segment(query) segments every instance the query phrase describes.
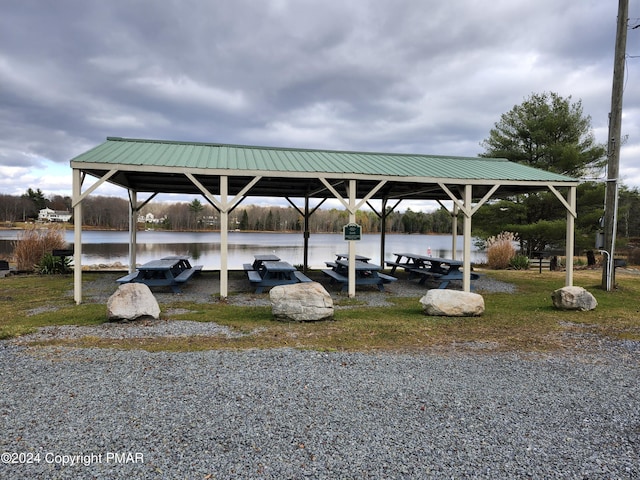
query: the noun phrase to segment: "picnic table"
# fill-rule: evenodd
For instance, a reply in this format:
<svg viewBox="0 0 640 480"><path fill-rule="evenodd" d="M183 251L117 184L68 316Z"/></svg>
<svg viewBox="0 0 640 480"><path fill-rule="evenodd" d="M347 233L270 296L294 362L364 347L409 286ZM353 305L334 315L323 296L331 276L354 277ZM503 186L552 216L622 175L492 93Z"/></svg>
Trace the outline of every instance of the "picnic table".
<svg viewBox="0 0 640 480"><path fill-rule="evenodd" d="M139 266L135 272L115 280L122 284L132 282L144 283L150 287L170 287L174 293L180 293L182 285L186 283L194 274L198 273L202 270L203 266L199 265L192 267L187 257L179 256L171 256L160 259L151 261Z"/></svg>
<svg viewBox="0 0 640 480"><path fill-rule="evenodd" d="M355 255L355 259L361 261L365 262L369 262L372 258L360 255ZM336 256L338 260L348 260L349 256L349 254L343 253L337 253Z"/></svg>
<svg viewBox="0 0 640 480"><path fill-rule="evenodd" d="M186 270L194 269L194 274L197 274L201 272L203 268L203 265L198 265L192 266L190 262L190 257L181 255L176 255L172 256L167 256L162 258L161 260L177 260L176 268L180 271L180 273Z"/></svg>
<svg viewBox="0 0 640 480"><path fill-rule="evenodd" d="M9 262L6 260L0 260L0 278L4 277L10 274L10 269Z"/></svg>
<svg viewBox="0 0 640 480"><path fill-rule="evenodd" d="M337 260L341 260L348 261L349 254L343 253L337 253L336 256L336 261L325 261L326 266L334 270L338 268ZM355 255L355 260L363 262L368 263L372 258L360 255Z"/></svg>
<svg viewBox="0 0 640 480"><path fill-rule="evenodd" d="M263 262L268 261L281 261L280 257L273 254L255 254L253 263L244 263L243 267L245 271L252 271L250 270L260 271L263 267Z"/></svg>
<svg viewBox="0 0 640 480"><path fill-rule="evenodd" d="M391 273L395 272L396 268L401 267L410 274L410 278L415 275L420 277L419 284L424 284L427 280L432 279L438 280L440 283L438 288L443 289L447 287L450 281L455 280L463 280L463 273L460 269L464 263L458 260L435 257L409 253L393 253L397 256L395 261L386 261L387 265L392 267ZM470 276L471 280L475 280L479 278L479 274L471 273Z"/></svg>
<svg viewBox="0 0 640 480"><path fill-rule="evenodd" d="M392 282L397 280L397 278L381 273L382 267L375 264L369 263L367 258L367 261L361 260L355 260L355 265L356 276L355 280L356 286L369 285L376 285L380 291L384 291L384 284ZM342 285L341 291L347 291L349 282L348 274L349 264L348 260L339 257L335 262L324 262L332 268L322 270L324 274L331 278L330 283L338 283Z"/></svg>
<svg viewBox="0 0 640 480"><path fill-rule="evenodd" d="M248 278L251 284L256 287L255 293L262 293L265 288L269 288L274 286L292 284L302 282L309 282L313 281L286 261L276 260L266 260L262 259L258 269L254 270L246 270Z"/></svg>

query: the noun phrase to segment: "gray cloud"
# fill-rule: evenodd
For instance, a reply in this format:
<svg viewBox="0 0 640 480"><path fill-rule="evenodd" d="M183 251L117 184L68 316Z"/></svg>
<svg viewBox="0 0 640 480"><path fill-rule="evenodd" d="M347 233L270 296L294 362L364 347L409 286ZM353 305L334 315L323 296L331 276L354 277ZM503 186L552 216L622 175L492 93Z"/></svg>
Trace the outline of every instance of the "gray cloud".
<svg viewBox="0 0 640 480"><path fill-rule="evenodd" d="M498 0L493 2L404 0L393 2L366 0L352 2L297 0L210 2L196 0L87 2L82 0L37 1L25 0L4 6L0 26L0 192L20 193L43 182L50 165L67 166L72 157L112 136L323 148L430 153L474 156L482 151L480 144L500 116L534 92L553 91L582 101L585 113L591 115L598 140L605 142L610 99L617 4L593 0L580 2ZM640 91L633 87L639 78L639 59L628 59L623 130L629 136L622 154L622 174L628 184L640 185ZM629 31L628 53L637 56L639 30ZM67 184L62 178L56 188L70 192L70 169Z"/></svg>

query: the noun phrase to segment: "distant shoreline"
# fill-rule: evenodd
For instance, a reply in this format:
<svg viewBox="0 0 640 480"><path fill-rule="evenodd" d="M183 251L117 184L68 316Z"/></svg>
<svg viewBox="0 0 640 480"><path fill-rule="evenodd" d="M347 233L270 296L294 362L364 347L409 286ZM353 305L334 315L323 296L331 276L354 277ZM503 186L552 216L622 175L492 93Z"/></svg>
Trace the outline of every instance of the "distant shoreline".
<svg viewBox="0 0 640 480"><path fill-rule="evenodd" d="M231 229L227 232L240 233L279 234L303 234L304 232L300 230L283 230L277 231L255 230L245 230ZM138 232L150 231L161 232L186 233L196 233L200 232L213 233L220 233L219 229L214 230L202 229L186 230L174 229L144 229L138 228ZM90 226L83 226L82 231L128 232L128 229L120 229ZM26 226L31 226L37 224L22 222L17 222L12 226L0 225L0 230L25 230ZM432 235L436 236L443 235L453 235L450 233L416 233L394 232L386 232L385 235ZM49 224L41 223L36 225L50 226L54 226L63 225L65 231L72 231L75 225L69 224L51 223ZM342 234L342 232L309 232L312 234ZM383 232L363 232L363 235L378 235ZM459 232L458 236L462 236Z"/></svg>

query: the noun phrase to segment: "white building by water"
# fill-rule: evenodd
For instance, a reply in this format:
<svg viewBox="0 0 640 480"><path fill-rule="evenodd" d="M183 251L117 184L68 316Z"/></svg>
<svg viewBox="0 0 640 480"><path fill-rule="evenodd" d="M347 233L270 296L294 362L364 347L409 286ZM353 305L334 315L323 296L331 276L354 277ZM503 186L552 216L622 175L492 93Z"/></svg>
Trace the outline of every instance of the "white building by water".
<svg viewBox="0 0 640 480"><path fill-rule="evenodd" d="M71 212L67 211L56 211L49 208L46 208L39 211L38 218L39 221L60 222L68 222L72 216Z"/></svg>

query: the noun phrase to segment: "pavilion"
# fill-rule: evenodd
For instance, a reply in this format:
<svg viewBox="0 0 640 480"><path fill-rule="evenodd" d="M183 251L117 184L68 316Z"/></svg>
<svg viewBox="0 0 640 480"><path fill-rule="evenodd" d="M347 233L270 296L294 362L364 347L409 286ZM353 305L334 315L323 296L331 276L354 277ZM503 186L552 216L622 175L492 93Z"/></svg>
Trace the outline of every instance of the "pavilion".
<svg viewBox="0 0 640 480"><path fill-rule="evenodd" d="M463 290L470 291L471 216L488 200L550 189L567 210L566 245L566 286L573 285L574 232L577 179L497 158L441 156L414 154L360 152L249 146L108 137L105 142L70 160L73 173L74 245L74 301L82 303L82 201L106 181L127 190L130 204L129 271L134 271L136 264L136 222L140 209L157 195L163 193L202 195L220 214L220 297L228 297L228 214L247 197L283 197L304 216L305 262L306 267L309 217L326 199L338 199L349 214L349 223L355 223L356 211L366 204L382 219L381 258L384 266L384 235L386 215L403 200L434 200L438 202L452 201L453 239L457 236L457 215L463 215ZM349 296L355 296L355 270L353 266L357 242L349 240ZM382 206L377 212L370 200L381 200ZM321 203L310 209L310 199L319 199ZM85 186L87 174L98 180ZM293 199L305 203L299 207Z"/></svg>

